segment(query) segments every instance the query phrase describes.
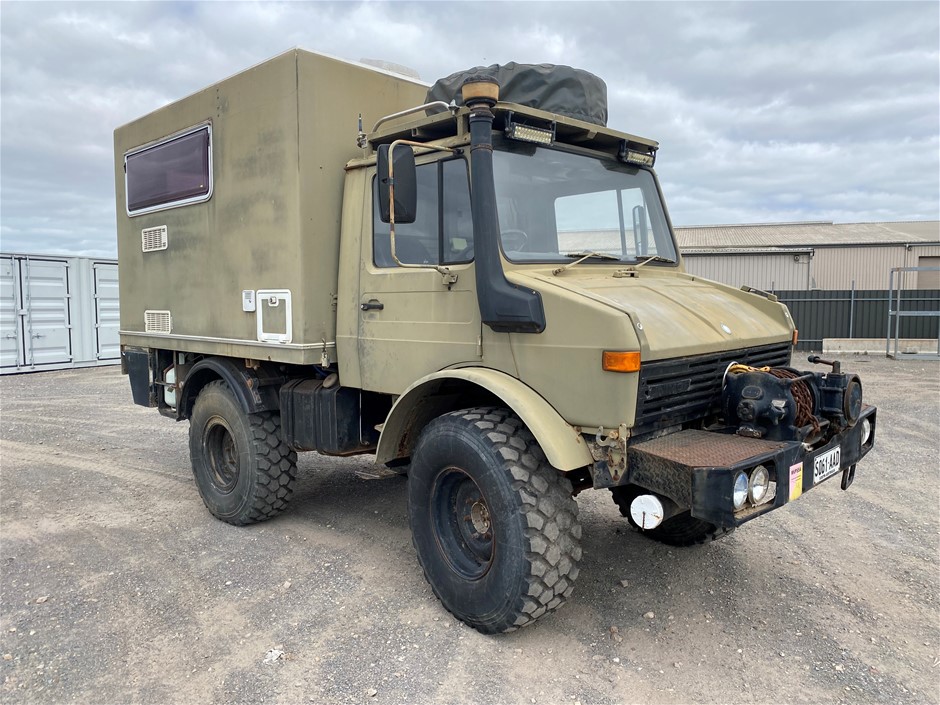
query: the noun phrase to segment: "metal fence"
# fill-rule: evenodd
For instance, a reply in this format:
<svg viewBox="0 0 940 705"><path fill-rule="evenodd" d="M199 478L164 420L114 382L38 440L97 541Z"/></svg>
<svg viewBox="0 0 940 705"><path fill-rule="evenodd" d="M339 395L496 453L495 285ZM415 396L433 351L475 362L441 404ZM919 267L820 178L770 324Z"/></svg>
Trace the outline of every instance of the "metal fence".
<svg viewBox="0 0 940 705"><path fill-rule="evenodd" d="M824 338L867 338L884 339L887 331L890 292L886 290L798 290L773 292L789 309L799 331L797 350L820 351ZM909 317L899 320L899 337L903 339L937 339L940 325L938 318ZM900 311L940 311L940 290L907 290L900 292Z"/></svg>

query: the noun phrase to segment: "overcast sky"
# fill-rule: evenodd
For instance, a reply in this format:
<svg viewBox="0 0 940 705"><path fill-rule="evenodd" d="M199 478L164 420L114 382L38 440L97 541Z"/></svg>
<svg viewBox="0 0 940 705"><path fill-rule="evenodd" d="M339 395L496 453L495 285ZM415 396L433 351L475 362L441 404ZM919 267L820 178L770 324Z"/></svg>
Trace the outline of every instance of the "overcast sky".
<svg viewBox="0 0 940 705"><path fill-rule="evenodd" d="M113 128L293 46L354 60L381 59L411 67L427 82L470 66L504 62L563 63L590 70L608 82L610 126L660 141L657 169L675 225L814 220L845 222L940 219L940 2L556 3L172 3L0 2L0 247L4 252L71 253L112 256L116 254L112 146Z"/></svg>

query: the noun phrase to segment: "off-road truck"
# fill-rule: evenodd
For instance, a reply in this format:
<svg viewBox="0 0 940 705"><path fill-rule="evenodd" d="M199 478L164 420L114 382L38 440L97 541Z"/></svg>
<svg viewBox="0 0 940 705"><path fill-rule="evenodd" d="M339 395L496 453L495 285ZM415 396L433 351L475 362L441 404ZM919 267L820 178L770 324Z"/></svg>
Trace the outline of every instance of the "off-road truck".
<svg viewBox="0 0 940 705"><path fill-rule="evenodd" d="M272 518L288 505L295 480L297 452L375 455L375 463L406 473L409 516L417 558L434 592L454 615L482 632L512 631L558 608L571 594L579 571L581 529L574 495L588 488L610 490L627 521L652 539L676 546L705 543L782 506L834 476L848 489L858 461L873 447L876 412L862 402L861 381L829 360L819 372L800 372L789 367L796 330L786 307L766 292L723 285L686 274L654 170L658 142L607 128L606 87L598 77L569 67L508 64L462 72L429 86L384 71L295 49L116 129L115 160L123 364L135 402L190 424L190 453L196 485L211 514L237 526Z"/></svg>

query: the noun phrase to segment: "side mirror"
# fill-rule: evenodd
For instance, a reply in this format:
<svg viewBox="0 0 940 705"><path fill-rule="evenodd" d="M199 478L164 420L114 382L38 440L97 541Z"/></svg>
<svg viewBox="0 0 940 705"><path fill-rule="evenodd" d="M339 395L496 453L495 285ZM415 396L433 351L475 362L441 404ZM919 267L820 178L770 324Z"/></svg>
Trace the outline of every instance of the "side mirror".
<svg viewBox="0 0 940 705"><path fill-rule="evenodd" d="M393 154L394 202L395 224L413 223L416 219L417 195L416 167L414 153L409 145L398 145ZM381 221L385 223L390 223L390 195L391 187L389 183L389 145L380 145L377 154L377 173L379 181L378 191Z"/></svg>

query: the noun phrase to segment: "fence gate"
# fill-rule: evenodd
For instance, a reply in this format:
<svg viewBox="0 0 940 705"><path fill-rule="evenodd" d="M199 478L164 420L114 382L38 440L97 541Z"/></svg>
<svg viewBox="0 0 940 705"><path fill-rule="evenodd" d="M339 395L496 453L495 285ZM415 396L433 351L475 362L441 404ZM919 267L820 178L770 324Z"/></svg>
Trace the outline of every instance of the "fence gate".
<svg viewBox="0 0 940 705"><path fill-rule="evenodd" d="M940 331L938 331L937 347L936 352L929 353L909 352L899 352L899 344L901 336L901 318L940 318L940 311L922 308L905 310L902 305L903 273L912 271L919 272L931 272L940 271L940 267L925 267L898 267L890 269L889 284L888 311L888 321L886 341L886 356L894 359L915 358L921 359L940 360Z"/></svg>

